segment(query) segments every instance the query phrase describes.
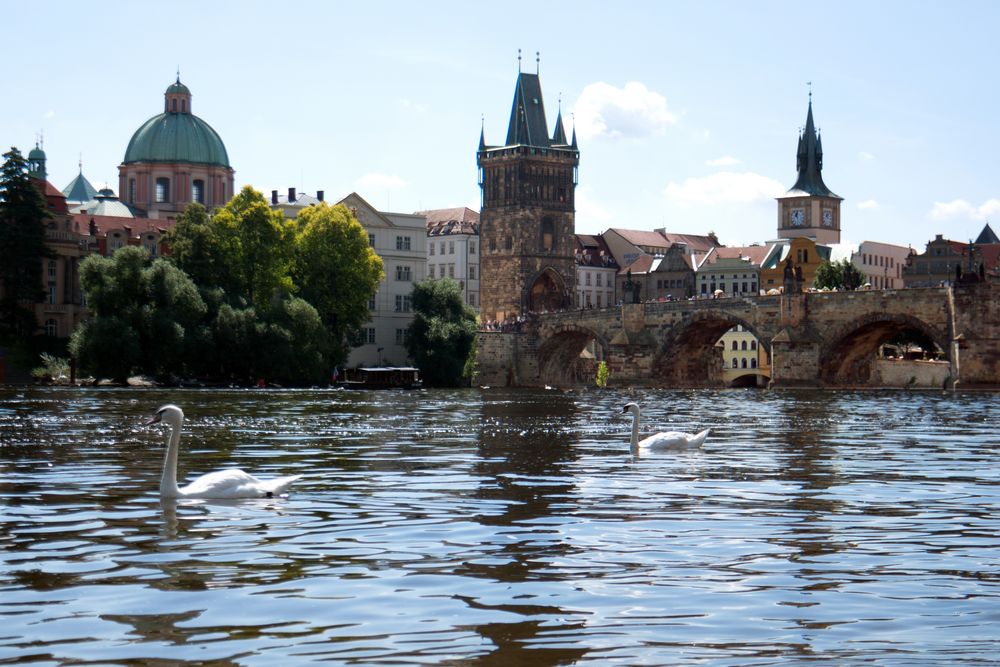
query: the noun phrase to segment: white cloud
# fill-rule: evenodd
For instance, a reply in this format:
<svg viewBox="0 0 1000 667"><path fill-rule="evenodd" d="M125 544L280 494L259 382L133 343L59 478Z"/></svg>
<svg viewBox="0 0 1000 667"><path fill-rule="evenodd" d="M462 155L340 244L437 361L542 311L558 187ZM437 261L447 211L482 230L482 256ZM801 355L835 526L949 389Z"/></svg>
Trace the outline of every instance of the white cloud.
<svg viewBox="0 0 1000 667"><path fill-rule="evenodd" d="M597 233L598 229L603 229L613 218L612 213L605 207L591 197L591 191L589 187L580 186L575 191L575 204L576 210L575 219L578 226L592 231L585 233Z"/></svg>
<svg viewBox="0 0 1000 667"><path fill-rule="evenodd" d="M429 108L427 104L420 103L404 98L397 98L396 103L400 108L407 111L411 111L415 113L422 114L428 112Z"/></svg>
<svg viewBox="0 0 1000 667"><path fill-rule="evenodd" d="M642 82L628 82L622 89L603 82L594 82L584 88L576 102L574 112L575 126L580 139L587 139L604 136L612 139L645 137L662 132L666 126L676 123L677 117L669 110L665 97L648 89Z"/></svg>
<svg viewBox="0 0 1000 667"><path fill-rule="evenodd" d="M670 182L666 187L664 193L667 198L681 204L748 203L772 199L784 193L785 187L776 180L750 172L721 172L700 178L688 178L682 183Z"/></svg>
<svg viewBox="0 0 1000 667"><path fill-rule="evenodd" d="M876 209L880 207L877 201L873 199L869 199L859 202L856 207L863 210L868 209Z"/></svg>
<svg viewBox="0 0 1000 667"><path fill-rule="evenodd" d="M935 202L928 216L934 220L944 220L962 218L977 220L984 220L988 218L1000 216L1000 199L991 199L978 206L974 205L963 199L956 199L949 202Z"/></svg>
<svg viewBox="0 0 1000 667"><path fill-rule="evenodd" d="M740 163L740 160L728 155L712 160L705 161L708 166L733 166Z"/></svg>
<svg viewBox="0 0 1000 667"><path fill-rule="evenodd" d="M409 183L396 175L392 175L375 173L368 173L359 178L356 182L356 186L360 189L371 189L390 190L399 189L407 187Z"/></svg>
<svg viewBox="0 0 1000 667"><path fill-rule="evenodd" d="M864 161L871 161L876 159L874 155L866 151L861 151L857 154L859 158Z"/></svg>

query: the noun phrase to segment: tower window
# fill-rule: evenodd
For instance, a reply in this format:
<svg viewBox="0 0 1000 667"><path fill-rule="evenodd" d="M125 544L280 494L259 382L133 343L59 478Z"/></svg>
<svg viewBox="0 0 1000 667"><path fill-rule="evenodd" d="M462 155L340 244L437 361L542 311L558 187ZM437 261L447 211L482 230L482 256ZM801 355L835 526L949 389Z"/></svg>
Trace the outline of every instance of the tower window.
<svg viewBox="0 0 1000 667"><path fill-rule="evenodd" d="M192 183L192 201L202 204L205 204L204 197L204 181L200 179L195 179Z"/></svg>
<svg viewBox="0 0 1000 667"><path fill-rule="evenodd" d="M136 182L134 178L130 178L128 185L128 197L129 203L134 203L135 199Z"/></svg>
<svg viewBox="0 0 1000 667"><path fill-rule="evenodd" d="M169 202L169 198L170 182L169 178L161 177L156 179L155 202L158 203L162 203Z"/></svg>
<svg viewBox="0 0 1000 667"><path fill-rule="evenodd" d="M544 252L551 252L554 248L554 226L553 222L549 217L542 220L541 231L541 250Z"/></svg>

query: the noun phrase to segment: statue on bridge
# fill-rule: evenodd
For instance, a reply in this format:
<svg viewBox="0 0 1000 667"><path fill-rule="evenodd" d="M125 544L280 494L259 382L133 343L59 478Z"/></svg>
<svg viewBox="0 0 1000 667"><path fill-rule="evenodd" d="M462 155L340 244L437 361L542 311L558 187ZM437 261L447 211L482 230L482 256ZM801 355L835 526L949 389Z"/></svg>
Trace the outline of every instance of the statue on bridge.
<svg viewBox="0 0 1000 667"><path fill-rule="evenodd" d="M631 303L640 303L640 287L639 283L632 280L631 269L627 270L627 277L625 282L623 285L623 303L629 303L628 295L631 291L632 297Z"/></svg>

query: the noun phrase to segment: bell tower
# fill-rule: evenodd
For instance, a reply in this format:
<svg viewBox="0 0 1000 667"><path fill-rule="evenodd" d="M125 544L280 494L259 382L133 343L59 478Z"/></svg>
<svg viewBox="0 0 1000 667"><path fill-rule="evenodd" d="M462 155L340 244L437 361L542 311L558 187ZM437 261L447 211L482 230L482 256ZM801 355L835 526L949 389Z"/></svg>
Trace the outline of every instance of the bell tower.
<svg viewBox="0 0 1000 667"><path fill-rule="evenodd" d="M843 199L828 189L822 178L823 155L821 137L814 125L810 90L806 126L799 136L797 155L797 180L790 190L778 198L778 238L807 237L822 245L836 244L840 242L841 223L840 210Z"/></svg>
<svg viewBox="0 0 1000 667"><path fill-rule="evenodd" d="M481 198L480 231L480 310L482 319L500 321L531 312L550 311L570 307L575 289L575 189L578 179L579 153L574 129L571 142L567 142L560 109L553 134L549 137L538 73L518 72L505 145L489 147L485 140L485 129L481 131L477 160Z"/></svg>

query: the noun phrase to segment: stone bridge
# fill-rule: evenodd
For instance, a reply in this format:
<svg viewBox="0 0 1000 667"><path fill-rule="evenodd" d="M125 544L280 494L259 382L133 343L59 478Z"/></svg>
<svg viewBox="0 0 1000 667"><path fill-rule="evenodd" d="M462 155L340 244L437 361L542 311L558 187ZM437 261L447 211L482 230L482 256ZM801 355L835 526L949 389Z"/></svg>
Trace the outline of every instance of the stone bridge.
<svg viewBox="0 0 1000 667"><path fill-rule="evenodd" d="M947 383L958 388L1000 388L1000 285L981 283L937 288L812 293L703 300L628 304L612 308L551 313L532 318L517 332L481 332L479 336L479 384L535 386L547 385L566 386L582 382L576 371L585 348L608 364L613 385L688 387L721 386L722 352L715 344L724 333L738 324L748 329L771 356L771 386L868 386L877 383L872 372L879 347L901 332L917 331L934 341L950 364Z"/></svg>

